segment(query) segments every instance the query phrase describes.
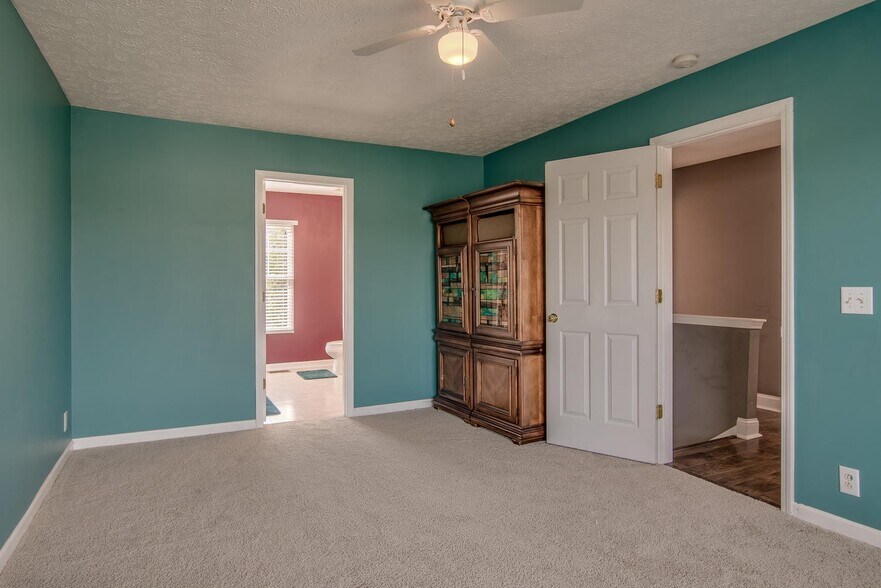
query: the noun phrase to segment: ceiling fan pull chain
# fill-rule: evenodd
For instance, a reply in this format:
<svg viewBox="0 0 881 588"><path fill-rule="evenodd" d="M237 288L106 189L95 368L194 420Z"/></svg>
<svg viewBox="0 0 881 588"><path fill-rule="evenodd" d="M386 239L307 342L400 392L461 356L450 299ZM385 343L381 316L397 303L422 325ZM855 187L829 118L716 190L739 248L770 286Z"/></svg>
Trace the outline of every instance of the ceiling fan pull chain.
<svg viewBox="0 0 881 588"><path fill-rule="evenodd" d="M464 83L466 77L465 68L465 21L463 21L461 31L461 49L462 53L461 70L461 76ZM463 87L463 94L464 92L464 85Z"/></svg>
<svg viewBox="0 0 881 588"><path fill-rule="evenodd" d="M452 128L455 127L456 123L454 116L455 98L455 66L451 66L451 99L450 103L451 115L449 122L449 126Z"/></svg>

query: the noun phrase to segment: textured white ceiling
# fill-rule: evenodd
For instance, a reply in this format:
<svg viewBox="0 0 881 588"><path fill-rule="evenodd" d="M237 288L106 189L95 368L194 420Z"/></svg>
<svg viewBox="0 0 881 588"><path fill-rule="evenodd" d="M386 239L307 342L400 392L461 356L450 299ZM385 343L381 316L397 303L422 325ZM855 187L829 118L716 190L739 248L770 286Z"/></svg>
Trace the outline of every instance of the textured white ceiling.
<svg viewBox="0 0 881 588"><path fill-rule="evenodd" d="M407 29L434 22L433 13L422 0L13 0L73 105L173 119L479 155L489 153L694 71L673 69L668 62L678 53L693 52L702 55L698 70L866 3L860 0L586 0L583 11L480 26L507 56L513 67L512 75L488 77L479 72L479 56L464 88L451 95L449 70L436 56L436 35L369 57L354 57L353 49ZM448 128L451 100L455 104L457 127Z"/></svg>

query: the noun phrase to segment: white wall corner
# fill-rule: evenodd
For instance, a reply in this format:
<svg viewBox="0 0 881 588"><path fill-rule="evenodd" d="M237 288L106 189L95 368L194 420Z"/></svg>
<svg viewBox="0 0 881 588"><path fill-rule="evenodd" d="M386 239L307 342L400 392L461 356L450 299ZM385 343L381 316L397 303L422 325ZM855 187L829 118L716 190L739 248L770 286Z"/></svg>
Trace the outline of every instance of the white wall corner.
<svg viewBox="0 0 881 588"><path fill-rule="evenodd" d="M66 462L72 449L72 443L70 440L40 487L28 508L0 550L0 574L2 572L21 540L29 526Z"/></svg>
<svg viewBox="0 0 881 588"><path fill-rule="evenodd" d="M361 407L355 407L352 416L357 417L366 416L427 408L431 408L433 398L419 400Z"/></svg>
<svg viewBox="0 0 881 588"><path fill-rule="evenodd" d="M197 426L144 431L129 433L77 438L72 440L72 449L77 450L92 448L162 440L206 435L242 431L256 428L256 420L237 421Z"/></svg>
<svg viewBox="0 0 881 588"><path fill-rule="evenodd" d="M801 520L822 528L877 547L881 548L881 530L873 528L803 504L793 503L791 509L791 514Z"/></svg>

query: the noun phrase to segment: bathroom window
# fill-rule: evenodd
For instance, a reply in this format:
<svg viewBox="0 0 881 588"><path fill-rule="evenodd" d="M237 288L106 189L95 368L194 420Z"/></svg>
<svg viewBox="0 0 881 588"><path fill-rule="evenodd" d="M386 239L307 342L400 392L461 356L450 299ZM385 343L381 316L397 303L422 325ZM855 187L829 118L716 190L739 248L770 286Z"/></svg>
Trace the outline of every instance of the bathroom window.
<svg viewBox="0 0 881 588"><path fill-rule="evenodd" d="M294 230L298 221L284 220L266 220L265 278L266 300L266 333L294 332Z"/></svg>

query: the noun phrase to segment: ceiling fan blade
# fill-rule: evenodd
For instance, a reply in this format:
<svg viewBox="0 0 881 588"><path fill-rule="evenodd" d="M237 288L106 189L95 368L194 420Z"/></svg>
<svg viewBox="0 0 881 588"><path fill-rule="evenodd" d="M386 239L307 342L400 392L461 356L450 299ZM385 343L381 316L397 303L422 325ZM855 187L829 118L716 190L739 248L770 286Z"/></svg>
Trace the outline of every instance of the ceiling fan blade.
<svg viewBox="0 0 881 588"><path fill-rule="evenodd" d="M510 63L504 55L482 30L474 29L469 30L478 39L478 50L477 59L467 68L477 77L487 77L495 75L504 75L512 73L513 69Z"/></svg>
<svg viewBox="0 0 881 588"><path fill-rule="evenodd" d="M432 26L422 27L398 34L383 40L358 49L354 50L354 54L358 56L369 56L407 42L426 36L433 34L437 29Z"/></svg>
<svg viewBox="0 0 881 588"><path fill-rule="evenodd" d="M563 12L579 10L583 7L584 0L502 0L488 4L480 9L480 15L486 22L497 22Z"/></svg>

